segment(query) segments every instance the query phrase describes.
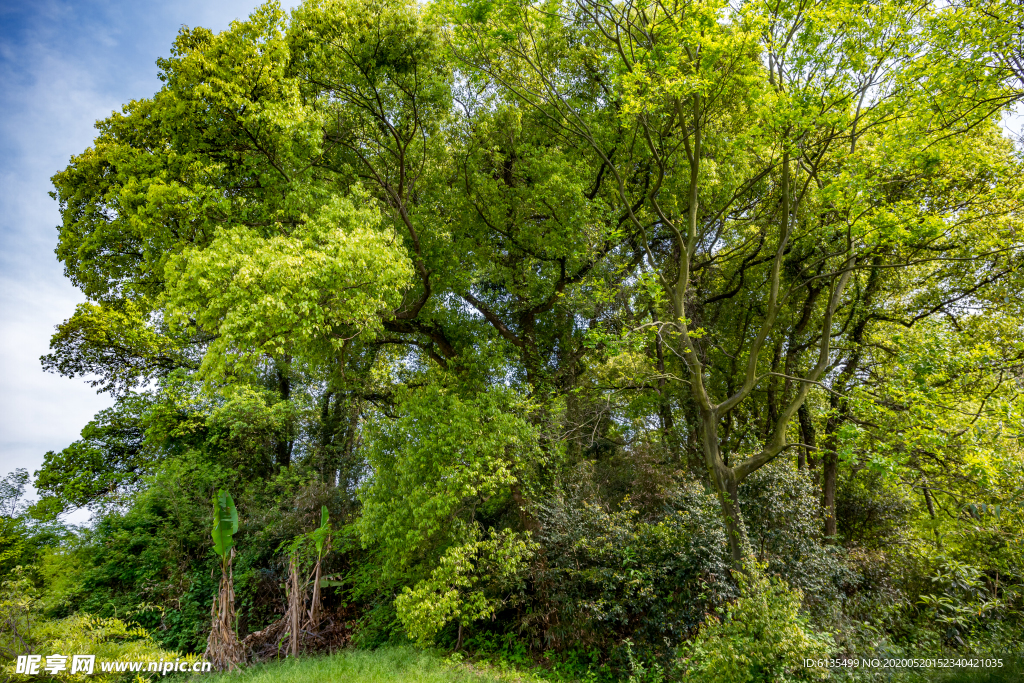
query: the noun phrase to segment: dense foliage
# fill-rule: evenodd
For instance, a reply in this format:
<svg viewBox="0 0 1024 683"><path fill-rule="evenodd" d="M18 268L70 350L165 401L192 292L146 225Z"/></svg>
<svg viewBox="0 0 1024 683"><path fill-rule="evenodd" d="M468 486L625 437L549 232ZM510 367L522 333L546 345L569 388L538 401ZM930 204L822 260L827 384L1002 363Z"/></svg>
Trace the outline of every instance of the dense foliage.
<svg viewBox="0 0 1024 683"><path fill-rule="evenodd" d="M62 215L56 254L88 301L57 328L44 368L86 381L117 398L65 450L49 453L34 482L43 497L26 509L24 471L3 480L0 571L31 577L47 619L129 616L168 649L201 653L210 632L210 604L231 578L239 639L277 623L287 606L286 578L314 566L326 609L357 645L405 639L547 662L560 672L741 681L816 679L802 659L892 653L1007 652L1024 638L1024 314L1019 297L1024 246L1024 158L1000 124L1024 95L1021 10L1015 3L911 3L895 0L772 3L470 0L307 0L288 15L271 2L222 33L183 27L161 68L161 91L98 122L96 142L52 178ZM234 546L211 554L210 502L224 488L234 495ZM328 523L335 529L333 552L298 553L295 539ZM57 516L79 506L94 510L89 529L64 529Z"/></svg>

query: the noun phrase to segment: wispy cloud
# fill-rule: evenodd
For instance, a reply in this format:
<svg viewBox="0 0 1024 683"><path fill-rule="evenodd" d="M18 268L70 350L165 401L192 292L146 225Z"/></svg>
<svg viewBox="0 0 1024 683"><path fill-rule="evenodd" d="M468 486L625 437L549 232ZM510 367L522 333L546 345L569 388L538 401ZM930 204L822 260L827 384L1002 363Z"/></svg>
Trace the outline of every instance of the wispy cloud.
<svg viewBox="0 0 1024 683"><path fill-rule="evenodd" d="M226 29L231 20L246 17L258 3L248 0L164 2L38 0L33 2L0 1L0 324L0 476L17 467L38 469L47 450L59 450L77 438L79 430L99 410L111 404L109 397L99 396L83 382L44 374L37 359L46 352L54 326L70 316L83 297L65 278L53 252L60 219L56 204L49 196L51 175L65 166L71 156L90 146L95 132L92 124L130 100L150 96L159 88L155 59L166 54L181 24Z"/></svg>

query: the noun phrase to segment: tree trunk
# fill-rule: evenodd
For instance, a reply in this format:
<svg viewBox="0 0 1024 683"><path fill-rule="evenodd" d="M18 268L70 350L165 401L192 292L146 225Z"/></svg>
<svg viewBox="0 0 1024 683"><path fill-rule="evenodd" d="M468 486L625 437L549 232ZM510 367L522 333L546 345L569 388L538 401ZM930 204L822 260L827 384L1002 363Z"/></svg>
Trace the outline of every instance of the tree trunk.
<svg viewBox="0 0 1024 683"><path fill-rule="evenodd" d="M834 538L837 532L836 502L836 492L838 469L839 430L849 417L849 403L842 397L834 393L830 398L829 416L826 421L823 443L823 454L821 459L822 469L822 509L824 520L824 534L827 539ZM848 386L848 380L858 356L855 354L854 358L848 362L838 386L843 390Z"/></svg>
<svg viewBox="0 0 1024 683"><path fill-rule="evenodd" d="M733 569L740 571L744 570L744 561L748 548L745 530L738 502L738 482L720 456L717 428L718 418L713 412L702 415L702 427L706 464L711 481L719 497L723 523L727 536Z"/></svg>
<svg viewBox="0 0 1024 683"><path fill-rule="evenodd" d="M279 366L276 370L276 377L278 385L278 392L282 400L290 400L290 380L287 373L288 363L290 363L290 358L286 356L284 368ZM284 438L279 438L276 444L276 457L277 463L280 468L285 468L290 466L291 453L292 449L292 442Z"/></svg>
<svg viewBox="0 0 1024 683"><path fill-rule="evenodd" d="M937 517L933 499L930 493L929 486L927 478L924 477L922 489L930 517L934 522ZM943 548L939 531L936 525L933 529L933 534L935 538L937 550L941 552Z"/></svg>
<svg viewBox="0 0 1024 683"><path fill-rule="evenodd" d="M733 568L740 571L744 570L743 563L748 550L748 542L738 502L738 485L729 480L718 492L723 520L726 531Z"/></svg>
<svg viewBox="0 0 1024 683"><path fill-rule="evenodd" d="M290 559L289 566L288 597L289 601L288 618L288 627L290 636L289 650L291 657L297 657L299 648L300 618L305 597L300 592L297 561L293 553Z"/></svg>
<svg viewBox="0 0 1024 683"><path fill-rule="evenodd" d="M530 532L535 535L540 531L540 523L530 511L528 502L522 493L519 483L517 482L511 486L511 493L518 512L520 524L522 529Z"/></svg>
<svg viewBox="0 0 1024 683"><path fill-rule="evenodd" d="M674 423L670 401L667 396L667 388L666 369L663 344L660 332L655 338L655 348L659 378L657 384L657 390L659 398L659 412L660 428L663 444L670 449L675 446L674 431ZM652 319L656 319L656 314L652 308L651 313Z"/></svg>
<svg viewBox="0 0 1024 683"><path fill-rule="evenodd" d="M803 470L807 467L813 470L816 470L815 456L814 452L816 448L816 434L811 418L810 412L806 402L798 409L798 416L802 443L805 444L803 448L799 449L798 462L798 470Z"/></svg>
<svg viewBox="0 0 1024 683"><path fill-rule="evenodd" d="M825 517L824 522L824 533L827 538L833 538L837 532L837 525L835 501L838 466L838 455L834 449L830 449L824 454L822 473L822 505Z"/></svg>

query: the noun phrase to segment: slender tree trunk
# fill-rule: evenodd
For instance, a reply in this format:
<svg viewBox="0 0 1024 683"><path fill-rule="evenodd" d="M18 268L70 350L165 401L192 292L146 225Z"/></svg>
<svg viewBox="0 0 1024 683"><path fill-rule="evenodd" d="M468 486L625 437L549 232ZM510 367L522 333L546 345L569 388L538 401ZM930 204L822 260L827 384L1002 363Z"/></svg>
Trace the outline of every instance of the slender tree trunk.
<svg viewBox="0 0 1024 683"><path fill-rule="evenodd" d="M321 617L321 594L320 590L321 572L321 561L319 558L315 566L313 590L309 614L309 620L311 628L314 632L318 630Z"/></svg>
<svg viewBox="0 0 1024 683"><path fill-rule="evenodd" d="M824 525L824 533L826 537L831 538L835 536L837 532L836 505L835 504L838 467L838 457L836 451L830 449L824 454L822 473L822 504L825 516Z"/></svg>
<svg viewBox="0 0 1024 683"><path fill-rule="evenodd" d="M657 383L659 399L659 415L663 443L669 448L674 447L674 422L670 403L667 396L667 384L665 358L662 338L660 332L655 339L655 345L658 372L660 376ZM651 314L653 319L657 319L656 314L652 308Z"/></svg>
<svg viewBox="0 0 1024 683"><path fill-rule="evenodd" d="M766 400L767 407L765 424L763 428L762 437L766 442L772 433L778 420L780 407L778 394L779 384L778 378L773 376L767 380ZM782 343L781 341L774 346L771 366L771 370L774 374L779 372L782 355Z"/></svg>
<svg viewBox="0 0 1024 683"><path fill-rule="evenodd" d="M283 366L279 365L276 370L276 377L278 385L278 391L282 400L290 400L290 381L288 373L291 358L286 355ZM292 441L281 437L276 444L276 458L278 466L282 468L288 467L290 463L292 447Z"/></svg>
<svg viewBox="0 0 1024 683"><path fill-rule="evenodd" d="M799 450L798 461L798 470L804 470L806 466L815 471L815 461L816 435L809 409L806 402L798 409L798 417L800 428L801 440L805 447Z"/></svg>
<svg viewBox="0 0 1024 683"><path fill-rule="evenodd" d="M298 657L300 627L300 617L304 600L300 592L297 562L296 557L292 555L289 562L289 585L288 597L289 601L288 618L288 625L290 637L289 644L289 652L292 657Z"/></svg>
<svg viewBox="0 0 1024 683"><path fill-rule="evenodd" d="M930 517L934 522L937 518L933 499L931 495L927 478L924 477L922 489ZM943 549L940 535L937 527L933 527L933 532L936 542L936 548L940 551Z"/></svg>
<svg viewBox="0 0 1024 683"><path fill-rule="evenodd" d="M830 397L830 407L829 416L826 420L822 460L822 508L824 519L824 534L826 538L832 539L837 534L836 499L836 492L838 469L839 430L849 417L849 405L841 396L834 394ZM841 392L848 384L848 379L859 355L855 354L849 362L838 385Z"/></svg>

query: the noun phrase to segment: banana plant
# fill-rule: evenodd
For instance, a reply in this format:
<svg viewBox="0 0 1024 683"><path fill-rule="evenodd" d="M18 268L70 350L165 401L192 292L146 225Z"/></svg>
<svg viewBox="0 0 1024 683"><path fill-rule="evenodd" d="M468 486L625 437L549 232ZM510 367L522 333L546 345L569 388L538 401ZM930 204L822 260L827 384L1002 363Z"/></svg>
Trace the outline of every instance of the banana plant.
<svg viewBox="0 0 1024 683"><path fill-rule="evenodd" d="M319 528L310 533L310 537L313 539L318 555L318 561L323 557L325 544L329 541L330 531L329 513L327 507L322 505L321 514L321 519Z"/></svg>
<svg viewBox="0 0 1024 683"><path fill-rule="evenodd" d="M320 526L309 534L313 541L317 551L317 560L315 565L313 581L313 594L309 614L310 622L314 628L319 627L320 615L321 564L323 556L329 551L331 528L327 507L322 505Z"/></svg>
<svg viewBox="0 0 1024 683"><path fill-rule="evenodd" d="M300 633L307 627L314 632L318 630L321 618L321 588L332 582L325 582L321 575L322 560L330 550L331 532L329 513L326 506L322 506L319 527L305 534L301 534L287 544L289 559L289 576L287 584L288 606L286 615L289 631L289 650L292 656L298 656ZM316 559L312 574L308 579L300 580L300 556L311 540L316 552ZM305 605L306 591L312 583L312 595L307 612Z"/></svg>
<svg viewBox="0 0 1024 683"><path fill-rule="evenodd" d="M230 557L234 544L234 535L238 530L238 513L230 493L222 489L213 497L214 511L213 529L211 533L214 543L214 551L221 559L223 571L226 573L230 563Z"/></svg>
<svg viewBox="0 0 1024 683"><path fill-rule="evenodd" d="M244 657L244 651L237 637L233 584L233 575L231 567L234 543L234 535L238 530L238 514L231 495L225 490L221 489L213 498L214 509L212 535L214 543L214 553L221 559L222 575L219 590L211 609L212 622L206 650L206 656L218 670L235 670Z"/></svg>

